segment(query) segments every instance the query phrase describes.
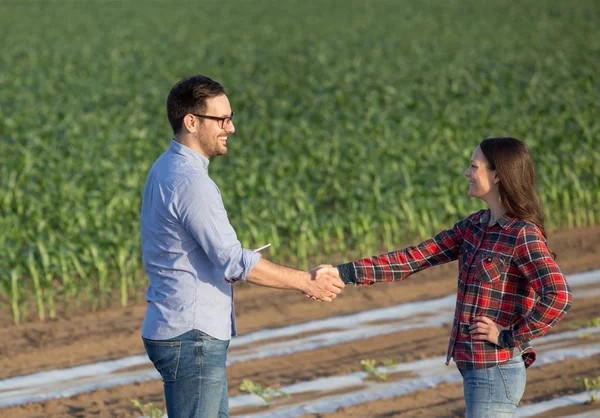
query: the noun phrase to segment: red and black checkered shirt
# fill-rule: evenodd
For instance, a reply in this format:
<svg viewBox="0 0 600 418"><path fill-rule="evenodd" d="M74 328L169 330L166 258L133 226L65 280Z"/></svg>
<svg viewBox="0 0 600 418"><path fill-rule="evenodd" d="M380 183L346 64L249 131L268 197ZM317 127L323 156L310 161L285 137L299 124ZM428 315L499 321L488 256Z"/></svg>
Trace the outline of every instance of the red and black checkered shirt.
<svg viewBox="0 0 600 418"><path fill-rule="evenodd" d="M513 349L506 349L487 341L473 340L468 331L476 316L486 316L496 323L512 330L515 345L524 357L526 368L535 361L536 353L528 342L547 333L550 328L564 317L572 302L571 291L561 271L551 256L541 231L533 224L507 214L489 227L489 210L482 210L458 222L452 229L446 230L416 246L344 264L338 266L342 280L347 283L370 285L377 282L390 282L403 279L420 270L459 259L458 289L454 321L447 353L446 365L452 357L460 369L479 369L491 367L509 360L513 354Z"/></svg>

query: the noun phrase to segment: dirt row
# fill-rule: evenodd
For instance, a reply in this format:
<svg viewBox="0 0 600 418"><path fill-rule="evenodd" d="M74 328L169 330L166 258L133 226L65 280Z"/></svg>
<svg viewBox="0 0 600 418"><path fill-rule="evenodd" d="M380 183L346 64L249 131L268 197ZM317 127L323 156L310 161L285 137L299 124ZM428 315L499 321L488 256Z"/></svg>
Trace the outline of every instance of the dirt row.
<svg viewBox="0 0 600 418"><path fill-rule="evenodd" d="M243 378L247 378L264 385L279 387L328 376L340 375L361 371L359 361L364 358L383 359L393 359L400 362L406 362L443 355L448 341L449 326L396 333L315 350L301 352L290 355L237 363L227 369L231 396L240 395L239 386ZM140 416L131 403L131 399L137 399L144 403L152 402L162 407L162 386L158 380L144 383L100 390L68 399L57 399L39 403L0 409L0 416L20 418L29 417L129 417ZM398 416L449 417L463 414L462 389L461 384L443 384L433 389L423 390L404 396L374 402L345 409L332 415L336 417L353 416L373 417ZM569 359L563 362L529 369L528 384L524 403L536 402L562 395L581 392L584 388L574 379L578 377L593 377L600 374L600 355L582 360ZM571 330L588 321L592 314L598 314L597 301L593 298L579 299L565 320L552 331L559 332ZM232 413L243 413L258 412L264 408L246 408ZM587 341L574 339L571 345L584 344ZM589 410L588 406L583 406L576 410ZM302 397L295 396L293 401L298 402ZM318 397L316 393L307 397Z"/></svg>
<svg viewBox="0 0 600 418"><path fill-rule="evenodd" d="M383 418L391 417L406 418L459 418L464 417L464 401L462 384L455 384L443 383L435 388L415 392L405 396L397 397L341 409L332 414L324 414L308 415L304 418L315 418L319 417L336 418L356 417ZM527 374L527 387L521 405L536 403L562 396L582 392L582 386L574 380L583 374L587 374L591 363L595 369L596 374L600 374L600 354L584 361L571 359L558 363L530 369ZM600 402L590 405L572 405L543 412L537 418L557 418L597 410L600 417Z"/></svg>
<svg viewBox="0 0 600 418"><path fill-rule="evenodd" d="M139 333L146 306L141 305L52 321L0 328L0 379L144 353ZM379 284L368 289L350 287L332 304L317 303L308 300L298 293L281 291L243 284L236 289L236 309L240 334L246 334L260 329L273 328L414 301L441 297L454 292L456 287L456 265L452 263L423 272L403 283ZM403 362L445 354L449 331L449 326L396 333L291 355L233 364L228 370L231 397L239 394L239 385L244 377L271 386L282 386L327 376L344 374L360 370L359 360L365 358L383 359L388 358ZM161 381L143 383L96 391L69 398L0 409L0 417L28 418L89 417L136 417L140 414L131 404L131 398L163 406ZM417 392L409 395L348 408L328 416L401 417L429 417L460 416L463 412L462 385L443 384L436 388ZM536 402L556 396L583 391L581 385L574 381L575 377L600 375L600 356L578 361L572 360L532 369L528 376L528 386L523 402ZM550 236L550 245L557 254L560 267L567 274L600 268L600 226L583 230L561 232ZM600 315L596 300L589 298L576 302L564 321L553 332L559 332Z"/></svg>

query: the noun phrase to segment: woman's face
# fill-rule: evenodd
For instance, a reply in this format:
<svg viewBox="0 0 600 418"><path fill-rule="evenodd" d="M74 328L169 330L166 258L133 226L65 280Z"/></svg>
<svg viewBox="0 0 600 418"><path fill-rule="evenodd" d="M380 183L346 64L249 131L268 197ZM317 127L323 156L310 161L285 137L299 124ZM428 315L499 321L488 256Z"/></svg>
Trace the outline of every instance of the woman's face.
<svg viewBox="0 0 600 418"><path fill-rule="evenodd" d="M498 178L495 171L488 168L490 165L478 145L473 152L471 159L471 164L464 174L469 180L469 184L468 195L472 197L476 197L488 202L492 199L498 200Z"/></svg>

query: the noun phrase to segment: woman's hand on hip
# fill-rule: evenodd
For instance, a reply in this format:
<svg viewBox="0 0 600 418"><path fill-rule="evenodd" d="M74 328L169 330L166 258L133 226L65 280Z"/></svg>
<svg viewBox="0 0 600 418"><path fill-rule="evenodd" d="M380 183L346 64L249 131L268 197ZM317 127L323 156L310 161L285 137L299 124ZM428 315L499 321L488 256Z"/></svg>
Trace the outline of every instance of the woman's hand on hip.
<svg viewBox="0 0 600 418"><path fill-rule="evenodd" d="M474 317L474 322L469 328L470 334L473 340L485 340L493 343L494 344L498 345L498 336L501 331L509 328L500 325L494 322L490 319L484 316Z"/></svg>

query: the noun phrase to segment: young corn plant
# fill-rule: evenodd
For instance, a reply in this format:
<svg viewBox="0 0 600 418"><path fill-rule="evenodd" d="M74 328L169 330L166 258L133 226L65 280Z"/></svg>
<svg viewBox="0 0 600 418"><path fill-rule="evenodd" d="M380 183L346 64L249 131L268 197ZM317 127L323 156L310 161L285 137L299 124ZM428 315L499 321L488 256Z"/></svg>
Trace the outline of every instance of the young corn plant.
<svg viewBox="0 0 600 418"><path fill-rule="evenodd" d="M389 359L384 359L383 361L382 359L381 365L387 368L392 368L396 367L399 363L397 360Z"/></svg>
<svg viewBox="0 0 600 418"><path fill-rule="evenodd" d="M67 258L66 250L63 246L58 252L59 276L62 284L63 292L63 298L65 313L68 314L71 312L71 305L73 300L77 299L76 297L78 289L73 280L74 275L70 268L69 260Z"/></svg>
<svg viewBox="0 0 600 418"><path fill-rule="evenodd" d="M590 328L594 328L600 326L600 317L595 317L588 320L589 321L577 322L573 323L571 326L572 329Z"/></svg>
<svg viewBox="0 0 600 418"><path fill-rule="evenodd" d="M108 274L107 261L100 254L100 252L97 246L92 244L89 249L96 271L98 283L97 282L98 295L98 299L94 298L93 301L93 308L104 307L106 300L106 296L108 292L107 284L108 278Z"/></svg>
<svg viewBox="0 0 600 418"><path fill-rule="evenodd" d="M38 316L41 321L45 320L44 294L40 282L40 278L39 273L34 256L33 252L29 252L27 260L27 265L29 272L34 284L34 288L36 297Z"/></svg>
<svg viewBox="0 0 600 418"><path fill-rule="evenodd" d="M263 399L267 405L270 405L276 395L281 395L287 398L291 398L291 395L276 388L266 387L256 383L249 379L244 379L240 385L240 391L253 394Z"/></svg>
<svg viewBox="0 0 600 418"><path fill-rule="evenodd" d="M85 294L88 298L92 298L91 282L89 279L89 275L87 274L77 256L74 252L69 252L70 260L77 275L81 284L78 288L78 292ZM75 307L78 308L82 299L78 298L75 301Z"/></svg>
<svg viewBox="0 0 600 418"><path fill-rule="evenodd" d="M377 368L377 364L376 360L370 359L362 359L360 363L362 370L370 376L378 379L383 381L388 379L388 374L384 372L379 371Z"/></svg>
<svg viewBox="0 0 600 418"><path fill-rule="evenodd" d="M589 378L576 378L575 380L579 382L585 389L588 393L589 397L587 403L591 404L596 402L598 398L598 393L600 390L600 376L593 379Z"/></svg>
<svg viewBox="0 0 600 418"><path fill-rule="evenodd" d="M159 408L151 402L147 403L142 403L138 400L132 399L131 401L134 406L142 413L145 418L162 418L166 415L166 411Z"/></svg>
<svg viewBox="0 0 600 418"><path fill-rule="evenodd" d="M55 291L53 287L53 278L51 262L49 253L44 244L42 240L37 241L37 247L38 253L40 257L42 267L43 275L42 273L43 281L44 291L46 299L46 303L48 308L48 313L50 318L56 318L56 309L55 305L54 296Z"/></svg>
<svg viewBox="0 0 600 418"><path fill-rule="evenodd" d="M118 247L116 255L116 264L117 264L120 276L121 305L125 308L128 304L128 283L131 279L128 277L130 269L129 268L129 261L130 257L126 249L122 247Z"/></svg>
<svg viewBox="0 0 600 418"><path fill-rule="evenodd" d="M20 269L15 269L10 271L10 276L11 282L10 286L11 292L11 306L13 317L13 321L16 326L20 323L19 297L20 290L18 285L20 276Z"/></svg>
<svg viewBox="0 0 600 418"><path fill-rule="evenodd" d="M539 190L549 229L596 225L600 217L600 152L598 148L598 103L593 71L600 59L593 46L578 42L581 37L598 31L581 6L570 15L545 20L535 37L516 28L497 42L508 48L517 40L542 49L555 49L552 38L543 35L559 28L567 54L554 62L555 70L544 77L545 66L539 67L535 57L515 49L492 69L480 71L470 62L458 63L460 69L451 78L443 65L429 65L429 55L416 53L397 68L377 68L377 60L365 60L354 78L378 72L384 82L363 101L354 94L355 86L339 74L347 74L348 49L335 43L325 44L302 62L289 61L282 67L265 68L262 82L278 81L287 70L327 64L321 82L337 94L323 97L319 88L297 89L294 83L265 91L255 86L235 98L239 106L254 112L242 122L247 134L265 139L241 153L234 153L211 169L242 242L246 247L272 241L271 255L281 262L309 267L307 260L327 261L372 255L383 246L393 250L402 242L426 238L481 207L464 193L462 171L477 140L463 141L470 131L489 132L490 127L511 124L516 136L524 136L536 155ZM147 280L141 273L139 239L139 210L144 182L154 160L166 146L164 135L147 132L164 132L160 71L154 74L142 103L150 112L139 112L139 99L115 103L111 86L117 91L131 84L131 56L119 55L104 63L91 59L92 51L109 55L120 34L82 53L82 68L35 52L53 49L52 40L65 31L57 17L69 12L79 21L81 33L93 40L97 29L128 23L128 13L97 20L102 4L73 8L69 2L54 2L55 14L19 2L44 24L32 29L22 23L20 6L0 13L0 26L11 28L5 56L13 58L3 69L3 99L14 106L10 115L2 115L6 133L0 141L0 266L10 271L20 267L14 292L10 273L0 273L0 298L15 304L23 317L31 303L40 319L54 316L57 301L66 301L75 308L83 303L93 309L106 306L119 291L122 305L128 304L128 294L142 302ZM420 30L426 41L436 39L438 19L451 14L476 34L488 31L486 24L472 24L488 6L480 1L467 12L455 13L461 6L448 1L432 9L423 2L389 2L386 8L375 8L363 19L375 29L364 35L385 51L395 47L392 39L381 40L396 24L394 11L432 14L427 24L408 18L401 27L405 34ZM345 10L327 13L298 1L299 12L316 22L328 15L326 27L342 33L351 32ZM476 104L481 91L491 91L498 103L512 103L495 111L479 103L465 112L454 106L442 107L439 103L455 103L457 91L461 100ZM507 12L516 20L553 12L560 0L549 0ZM158 49L145 42L147 58L138 71L151 73L152 58L172 59L180 48ZM35 91L65 104L58 113L54 101L39 102L36 111L44 122L31 127L27 111L36 100ZM162 28L147 29L158 39L179 43L167 30L178 21L173 14ZM149 25L161 8L148 8L136 16L136 25ZM516 60L542 72L514 71L510 64ZM255 65L252 54L241 60L242 72L252 71ZM239 21L252 40L254 31L263 37L262 28ZM526 84L529 100L513 103L514 92L520 92ZM47 69L47 77L23 78L41 66ZM63 82L87 87L76 92L60 88ZM59 47L67 51L79 48L69 38ZM276 162L260 157L273 152L275 146L280 154ZM218 43L231 44L231 36L221 30ZM266 52L265 61L278 59L278 48ZM282 111L271 115L268 103L278 103ZM272 8L271 22L288 22L278 18L278 8ZM127 38L121 46L127 51L138 41ZM393 88L399 74L403 74L404 89ZM406 110L398 121L392 103ZM368 110L358 120L354 114L364 104ZM506 15L490 14L490 18L505 23ZM535 125L531 126L530 108L536 108ZM411 61L423 71L408 72ZM223 7L216 1L206 15ZM507 81L500 91L496 87L498 78ZM18 257L12 258L9 248L18 248ZM582 69L581 77L575 77L571 68ZM22 85L24 79L31 84L25 94ZM481 50L482 57L490 59L492 52ZM217 62L223 57L217 53L211 58ZM324 1L325 10L336 2ZM36 247L38 236L45 249ZM269 126L261 122L272 115ZM252 99L261 93L260 104ZM81 141L92 136L98 141Z"/></svg>

